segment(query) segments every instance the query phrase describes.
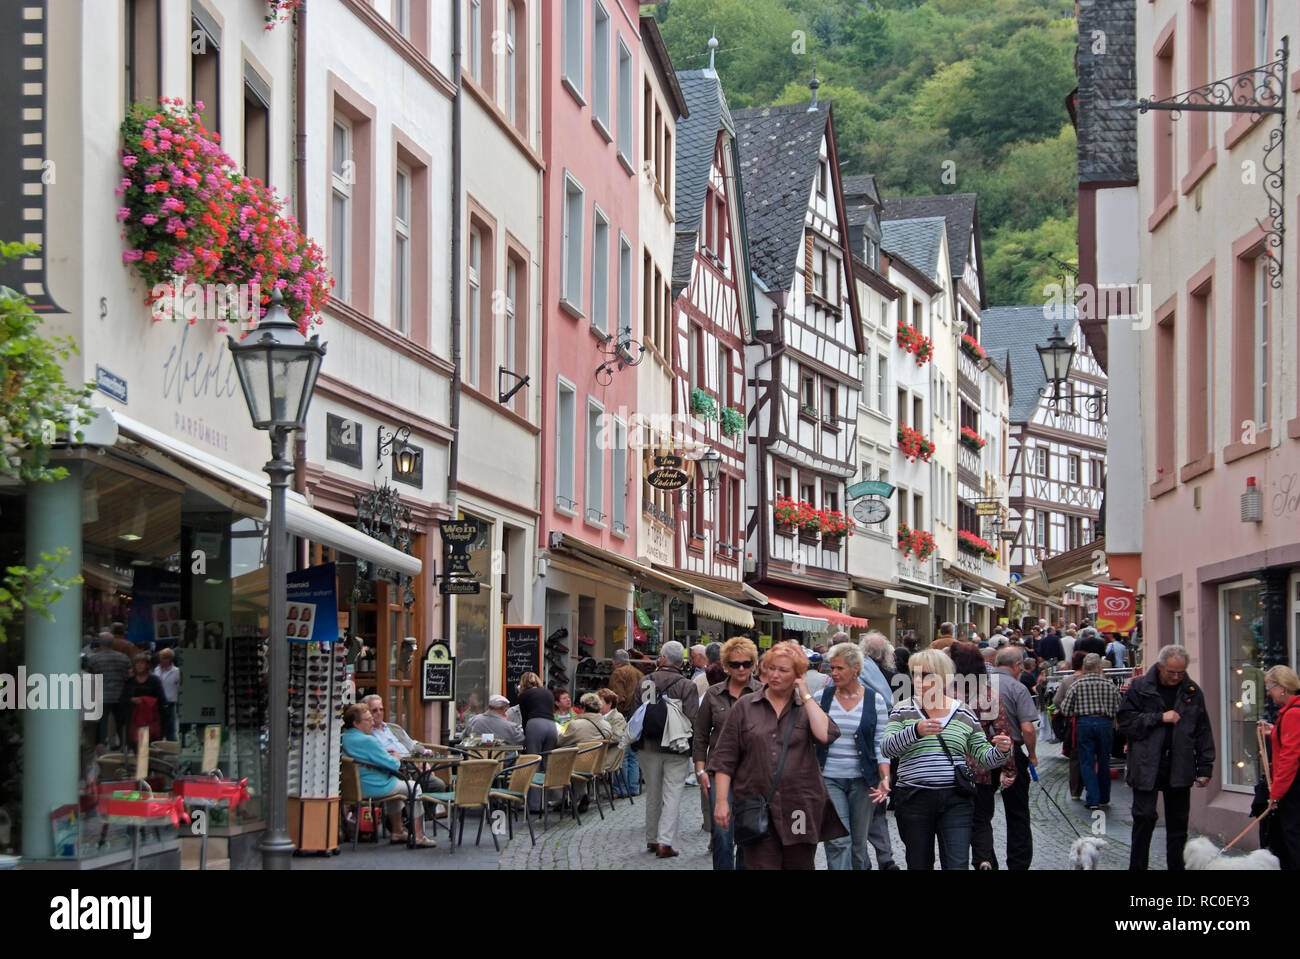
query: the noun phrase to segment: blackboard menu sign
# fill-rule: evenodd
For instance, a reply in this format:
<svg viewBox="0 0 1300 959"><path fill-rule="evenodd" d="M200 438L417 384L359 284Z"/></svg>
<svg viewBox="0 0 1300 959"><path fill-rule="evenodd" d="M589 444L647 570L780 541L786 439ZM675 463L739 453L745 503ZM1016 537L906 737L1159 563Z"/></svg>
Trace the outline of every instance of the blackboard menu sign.
<svg viewBox="0 0 1300 959"><path fill-rule="evenodd" d="M426 702L433 701L454 701L454 659L450 654L450 647L445 642L435 642L430 645L422 665L422 700Z"/></svg>
<svg viewBox="0 0 1300 959"><path fill-rule="evenodd" d="M518 686L523 675L528 672L541 673L541 625L504 625L503 630L503 649L502 658L503 668L504 694L513 704L518 702Z"/></svg>

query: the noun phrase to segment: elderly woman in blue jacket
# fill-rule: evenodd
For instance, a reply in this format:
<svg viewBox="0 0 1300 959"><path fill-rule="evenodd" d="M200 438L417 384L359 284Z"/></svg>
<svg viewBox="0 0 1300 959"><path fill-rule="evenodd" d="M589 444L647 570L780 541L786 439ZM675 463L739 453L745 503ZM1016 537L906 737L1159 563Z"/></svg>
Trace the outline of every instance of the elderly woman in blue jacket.
<svg viewBox="0 0 1300 959"><path fill-rule="evenodd" d="M820 706L841 730L841 735L828 746L817 745L817 755L830 799L850 835L825 842L828 870L868 870L868 832L876 803L883 803L888 797L889 763L881 757L880 746L889 713L889 702L860 680L863 664L861 652L855 644L842 641L825 654L830 666L831 681L821 693Z"/></svg>
<svg viewBox="0 0 1300 959"><path fill-rule="evenodd" d="M385 796L397 791L408 791L409 787L406 781L384 772L396 773L401 767L400 762L386 751L374 733L374 719L368 707L362 704L349 706L344 715L344 730L342 734L342 749L345 754L364 764L359 768L363 796ZM392 833L391 843L407 843L408 838L402 827L402 811L406 801L399 798L386 801L386 807ZM418 805L413 825L419 847L435 847L437 842L424 836Z"/></svg>

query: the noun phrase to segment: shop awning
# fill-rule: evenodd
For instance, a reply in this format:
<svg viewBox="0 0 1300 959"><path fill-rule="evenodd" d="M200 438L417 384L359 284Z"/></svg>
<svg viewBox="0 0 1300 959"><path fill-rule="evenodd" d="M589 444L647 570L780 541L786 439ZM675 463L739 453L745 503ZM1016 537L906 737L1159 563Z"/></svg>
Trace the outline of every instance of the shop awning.
<svg viewBox="0 0 1300 959"><path fill-rule="evenodd" d="M930 603L930 598L924 595L892 589L885 589L884 595L897 601L915 605L923 605L928 606Z"/></svg>
<svg viewBox="0 0 1300 959"><path fill-rule="evenodd" d="M754 628L754 611L743 603L741 599L749 599L756 595L765 603L767 598L749 589L741 582L673 570L668 576L690 590L694 610L698 615L746 628Z"/></svg>
<svg viewBox="0 0 1300 959"><path fill-rule="evenodd" d="M786 628L801 631L827 631L829 625L865 628L870 624L867 619L848 615L831 609L818 601L813 595L783 588L764 587L770 603L786 611L784 624Z"/></svg>
<svg viewBox="0 0 1300 959"><path fill-rule="evenodd" d="M1004 604L1004 600L991 591L981 589L970 593L965 598L970 602L979 605L991 608L996 608L1000 607Z"/></svg>
<svg viewBox="0 0 1300 959"><path fill-rule="evenodd" d="M112 411L120 433L141 445L141 456L157 469L186 483L200 492L247 516L265 518L269 509L269 488L265 479L224 461L117 411ZM300 493L288 492L286 504L286 526L290 532L365 560L383 568L411 576L419 575L423 566L420 559L393 548L311 507Z"/></svg>

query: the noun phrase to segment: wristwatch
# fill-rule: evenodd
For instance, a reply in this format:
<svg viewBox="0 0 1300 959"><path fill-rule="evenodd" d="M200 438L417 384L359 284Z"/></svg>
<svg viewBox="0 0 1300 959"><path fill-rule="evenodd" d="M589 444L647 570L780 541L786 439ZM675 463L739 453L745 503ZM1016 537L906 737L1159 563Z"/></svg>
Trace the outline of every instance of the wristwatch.
<svg viewBox="0 0 1300 959"><path fill-rule="evenodd" d="M805 702L814 698L812 694L808 693L803 696L803 700Z"/></svg>

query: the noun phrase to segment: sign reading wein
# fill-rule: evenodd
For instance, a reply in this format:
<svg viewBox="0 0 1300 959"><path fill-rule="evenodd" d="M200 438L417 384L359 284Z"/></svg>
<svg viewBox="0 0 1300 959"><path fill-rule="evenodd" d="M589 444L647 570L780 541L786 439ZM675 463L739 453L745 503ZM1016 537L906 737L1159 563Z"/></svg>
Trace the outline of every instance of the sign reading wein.
<svg viewBox="0 0 1300 959"><path fill-rule="evenodd" d="M651 456L646 478L647 482L652 488L669 491L681 489L689 483L690 477L685 467L686 461L682 456L666 454Z"/></svg>
<svg viewBox="0 0 1300 959"><path fill-rule="evenodd" d="M444 573L439 584L441 595L466 594L478 594L481 587L470 568L470 549L482 534L482 523L476 519L439 521L443 547Z"/></svg>

